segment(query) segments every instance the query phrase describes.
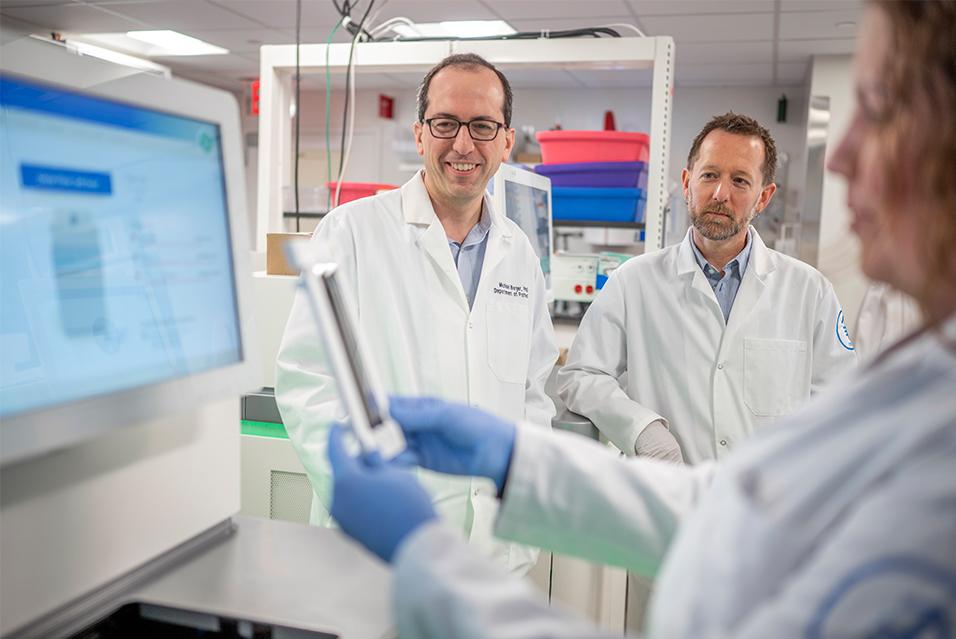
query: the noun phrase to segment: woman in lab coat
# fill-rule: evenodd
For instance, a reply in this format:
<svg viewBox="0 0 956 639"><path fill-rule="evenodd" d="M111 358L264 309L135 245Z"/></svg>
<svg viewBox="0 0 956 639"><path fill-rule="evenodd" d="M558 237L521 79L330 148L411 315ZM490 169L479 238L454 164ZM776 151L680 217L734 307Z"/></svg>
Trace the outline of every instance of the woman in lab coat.
<svg viewBox="0 0 956 639"><path fill-rule="evenodd" d="M511 423L469 408L431 400L395 400L392 413L407 432L409 458L436 471L482 475L496 482L501 500L496 535L658 576L647 631L650 637L879 637L950 636L956 627L956 189L952 168L956 141L956 2L929 0L922 2L873 2L867 7L854 68L858 102L845 135L828 166L847 178L853 231L860 237L864 273L916 298L925 324L877 358L844 386L822 394L789 418L759 433L726 462L686 467L645 459L618 460L593 441ZM333 513L345 531L395 566L396 618L402 637L579 637L600 635L596 629L547 607L526 584L508 579L473 555L454 533L441 526L411 474L373 458L354 459L343 452L340 430L333 430L329 451L335 475Z"/></svg>

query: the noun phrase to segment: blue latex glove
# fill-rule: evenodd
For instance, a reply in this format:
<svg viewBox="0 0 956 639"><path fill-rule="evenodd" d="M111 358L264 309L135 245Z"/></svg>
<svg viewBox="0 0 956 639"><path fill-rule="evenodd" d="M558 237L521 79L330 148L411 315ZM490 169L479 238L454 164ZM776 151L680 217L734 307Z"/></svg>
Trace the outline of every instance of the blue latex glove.
<svg viewBox="0 0 956 639"><path fill-rule="evenodd" d="M377 453L356 457L349 454L345 448L343 439L344 429L336 424L329 433L328 454L333 472L333 490L331 514L343 531L386 562L391 562L398 547L413 531L437 517L430 498L414 476L407 470L385 463Z"/></svg>
<svg viewBox="0 0 956 639"><path fill-rule="evenodd" d="M389 413L401 426L409 448L398 457L399 462L414 463L434 471L451 474L486 477L494 481L501 494L511 459L515 438L515 425L492 414L478 409L433 398L392 397L389 402Z"/></svg>

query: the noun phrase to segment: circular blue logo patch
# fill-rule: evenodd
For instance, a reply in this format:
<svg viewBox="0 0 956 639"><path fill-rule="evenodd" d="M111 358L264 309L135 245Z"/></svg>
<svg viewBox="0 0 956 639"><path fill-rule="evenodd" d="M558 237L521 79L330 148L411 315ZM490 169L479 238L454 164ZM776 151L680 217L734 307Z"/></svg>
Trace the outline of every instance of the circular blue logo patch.
<svg viewBox="0 0 956 639"><path fill-rule="evenodd" d="M845 349L851 351L855 350L854 344L851 338L847 327L845 321L844 313L841 309L838 313L836 321L836 335L839 342Z"/></svg>

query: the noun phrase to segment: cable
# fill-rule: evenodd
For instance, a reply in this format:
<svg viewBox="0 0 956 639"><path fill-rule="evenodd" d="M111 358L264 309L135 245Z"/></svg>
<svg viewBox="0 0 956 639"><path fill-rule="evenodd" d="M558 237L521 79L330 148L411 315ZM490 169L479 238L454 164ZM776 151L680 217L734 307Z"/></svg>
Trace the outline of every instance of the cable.
<svg viewBox="0 0 956 639"><path fill-rule="evenodd" d="M367 22L369 14L376 0L370 0L359 26L352 41L347 69L346 84L347 89L346 96L346 108L343 114L343 125L342 152L340 170L336 185L336 190L333 202L337 207L340 200L341 187L347 168L354 132L355 106L355 68L353 61L355 46L364 33L364 26ZM385 3L383 2L376 14L380 12ZM351 108L347 107L351 103Z"/></svg>
<svg viewBox="0 0 956 639"><path fill-rule="evenodd" d="M332 184L332 175L330 139L330 127L331 95L332 91L331 84L330 63L329 59L331 43L334 36L341 24L341 19L332 29L327 39L325 55L325 60L326 64L325 69L326 90L325 99L325 138L327 169L327 185ZM332 196L332 191L327 188L327 196L326 211L331 210Z"/></svg>
<svg viewBox="0 0 956 639"><path fill-rule="evenodd" d="M619 27L631 30L641 37L647 37L646 34L634 25L629 24L625 23L615 23L611 24L599 25L600 28L610 28Z"/></svg>
<svg viewBox="0 0 956 639"><path fill-rule="evenodd" d="M433 37L413 37L395 36L392 41L412 42L431 41L485 41L516 40L546 38L554 39L590 36L595 37L609 36L617 38L621 37L620 33L608 26L599 26L575 29L554 31L547 30L520 32L512 34L492 36L460 37L437 36ZM626 26L634 30L639 31L632 25L619 25Z"/></svg>
<svg viewBox="0 0 956 639"><path fill-rule="evenodd" d="M392 30L395 25L402 24L407 26L414 27L414 23L409 19L402 17L394 17L373 28L370 32L373 38L377 39L383 34L390 30Z"/></svg>
<svg viewBox="0 0 956 639"><path fill-rule="evenodd" d="M296 106L295 117L294 174L293 186L294 190L294 200L296 227L296 233L300 232L299 174L300 125L301 117L300 88L300 52L301 6L302 0L296 0L296 51L295 74L295 106Z"/></svg>

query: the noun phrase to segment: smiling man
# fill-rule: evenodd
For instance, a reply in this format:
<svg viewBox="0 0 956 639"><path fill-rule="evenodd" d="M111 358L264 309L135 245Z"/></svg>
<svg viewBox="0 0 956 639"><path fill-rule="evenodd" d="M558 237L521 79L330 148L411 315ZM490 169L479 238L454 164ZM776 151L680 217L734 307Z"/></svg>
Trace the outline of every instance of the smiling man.
<svg viewBox="0 0 956 639"><path fill-rule="evenodd" d="M694 464L723 457L757 428L793 411L801 402L855 365L855 357L840 306L830 283L813 267L767 248L750 222L768 206L775 192L776 147L770 133L751 117L730 113L713 118L694 139L682 177L683 191L693 225L682 243L631 259L614 273L584 317L565 366L558 376L559 392L571 410L588 417L621 451Z"/></svg>
<svg viewBox="0 0 956 639"><path fill-rule="evenodd" d="M529 241L517 225L493 208L486 194L487 184L513 148L515 132L511 126L512 92L506 77L477 54L458 54L446 58L427 73L418 91L418 117L412 128L425 167L400 189L342 205L325 217L311 241L338 266L352 287L353 314L389 391L404 394L427 394L469 403L514 420L525 419L548 428L555 409L543 388L557 357L540 264ZM314 488L312 523L323 525L329 522L331 482L326 456L329 423L344 416L304 298L296 296L277 359L276 396L285 427ZM525 573L536 561L537 550L493 540L492 527L497 510L496 489L490 481L428 474L422 477L440 514L459 527L480 550L514 572ZM528 291L528 295L512 296L514 290Z"/></svg>

